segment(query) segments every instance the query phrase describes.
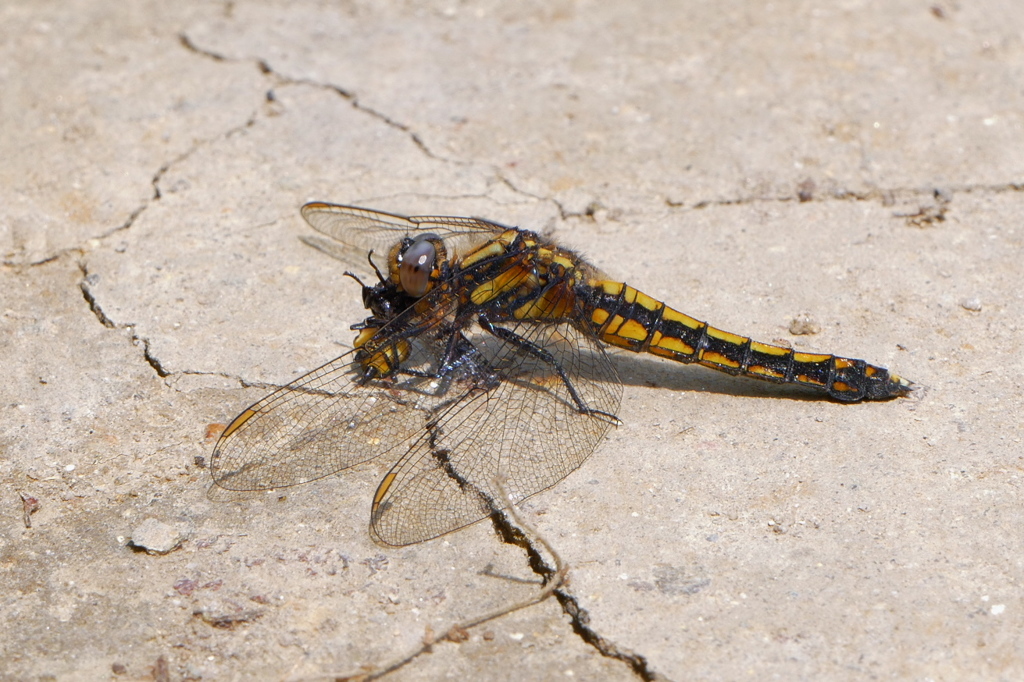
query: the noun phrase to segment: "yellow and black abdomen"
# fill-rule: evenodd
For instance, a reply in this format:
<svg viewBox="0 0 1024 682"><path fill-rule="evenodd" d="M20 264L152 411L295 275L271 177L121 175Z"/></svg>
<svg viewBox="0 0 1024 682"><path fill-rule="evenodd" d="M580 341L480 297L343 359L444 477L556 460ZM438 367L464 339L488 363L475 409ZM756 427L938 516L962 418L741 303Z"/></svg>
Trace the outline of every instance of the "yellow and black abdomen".
<svg viewBox="0 0 1024 682"><path fill-rule="evenodd" d="M913 383L862 360L844 358L826 354L801 353L788 348L762 343L718 329L677 311L623 283L607 281L591 281L579 297L595 333L604 342L636 352L647 352L679 362L696 363L735 375L744 375L779 383L794 383L826 391L832 398L846 402L891 398L907 394Z"/></svg>

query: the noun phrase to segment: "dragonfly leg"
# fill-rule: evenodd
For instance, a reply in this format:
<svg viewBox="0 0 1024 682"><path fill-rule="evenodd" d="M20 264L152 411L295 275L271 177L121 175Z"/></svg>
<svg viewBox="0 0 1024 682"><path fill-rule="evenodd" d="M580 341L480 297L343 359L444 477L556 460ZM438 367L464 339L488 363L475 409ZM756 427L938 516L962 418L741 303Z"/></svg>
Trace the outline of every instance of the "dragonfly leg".
<svg viewBox="0 0 1024 682"><path fill-rule="evenodd" d="M547 351L537 345L508 329L497 326L484 315L480 315L478 319L482 328L499 339L538 359L551 367L559 376L580 413L592 416L603 417L615 423L621 422L617 416L606 412L589 408L576 389L565 371L555 358Z"/></svg>

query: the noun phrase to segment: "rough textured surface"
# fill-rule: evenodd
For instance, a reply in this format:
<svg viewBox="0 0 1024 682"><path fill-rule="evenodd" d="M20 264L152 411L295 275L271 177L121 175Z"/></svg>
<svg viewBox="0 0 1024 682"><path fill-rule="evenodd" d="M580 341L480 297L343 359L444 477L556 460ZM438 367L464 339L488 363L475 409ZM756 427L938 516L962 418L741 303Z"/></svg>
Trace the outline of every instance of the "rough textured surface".
<svg viewBox="0 0 1024 682"><path fill-rule="evenodd" d="M423 545L393 550L373 545L366 533L369 499L385 465L371 465L298 489L234 499L209 498L205 469L216 429L262 393L343 352L362 313L357 289L338 263L302 245L298 205L313 198L401 212L472 214L552 232L608 272L724 329L886 364L925 387L910 399L854 407L652 359L617 356L626 391L620 426L578 473L524 505L524 515L557 549L571 570L561 596L467 630L466 641L440 643L391 674L401 679L473 678L686 679L1022 678L1022 528L1024 299L1019 268L1024 241L1024 21L1015 2L684 3L168 3L23 2L0 7L0 253L0 410L0 677L16 679L314 679L379 670L462 622L539 590L522 549L501 543L486 523ZM128 541L148 519L184 540L164 556L133 550Z"/></svg>

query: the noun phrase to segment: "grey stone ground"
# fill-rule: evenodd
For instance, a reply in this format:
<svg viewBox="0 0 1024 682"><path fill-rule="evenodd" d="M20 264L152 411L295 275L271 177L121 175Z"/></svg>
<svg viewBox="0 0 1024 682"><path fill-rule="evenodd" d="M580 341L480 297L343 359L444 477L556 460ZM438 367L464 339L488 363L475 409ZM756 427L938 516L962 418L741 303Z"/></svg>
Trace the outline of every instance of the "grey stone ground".
<svg viewBox="0 0 1024 682"><path fill-rule="evenodd" d="M472 214L552 232L606 270L689 313L733 331L872 360L924 385L910 400L850 406L656 360L616 357L626 388L619 427L578 473L524 505L524 514L571 567L567 586L590 630L577 630L554 599L469 630L467 641L440 643L393 674L396 679L476 678L497 679L1021 679L1024 675L1022 374L1024 197L1024 17L1016 2L659 2L417 3L22 1L0 6L0 246L5 264L0 271L0 679L313 679L372 671L415 650L424 637L537 590L522 550L501 544L486 524L403 550L374 546L366 533L369 499L385 466L370 465L313 485L229 502L208 499L206 425L226 422L253 399L342 352L364 311L343 267L300 243L299 205L310 199L366 204L399 212ZM127 540L147 519L181 546L161 556L131 549ZM807 313L822 329L814 336L791 336L790 321ZM40 503L26 529L22 493ZM592 634L621 657L600 654Z"/></svg>

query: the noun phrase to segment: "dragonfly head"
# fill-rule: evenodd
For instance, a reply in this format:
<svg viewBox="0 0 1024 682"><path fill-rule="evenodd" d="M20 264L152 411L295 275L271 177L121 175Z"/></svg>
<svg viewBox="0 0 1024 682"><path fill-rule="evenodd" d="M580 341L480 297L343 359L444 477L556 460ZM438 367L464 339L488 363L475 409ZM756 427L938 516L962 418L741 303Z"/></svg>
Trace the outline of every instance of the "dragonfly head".
<svg viewBox="0 0 1024 682"><path fill-rule="evenodd" d="M413 237L405 237L392 251L390 262L391 278L407 295L418 299L427 294L440 277L440 264L445 260L446 252L440 237L431 233L426 233Z"/></svg>
<svg viewBox="0 0 1024 682"><path fill-rule="evenodd" d="M397 311L409 305L408 297L398 291L390 281L381 277L379 282L372 286L365 284L357 275L346 271L344 275L356 281L362 287L362 299L364 307L372 312L372 316L362 323L353 326L352 329L363 329L371 322L379 326L392 319Z"/></svg>

